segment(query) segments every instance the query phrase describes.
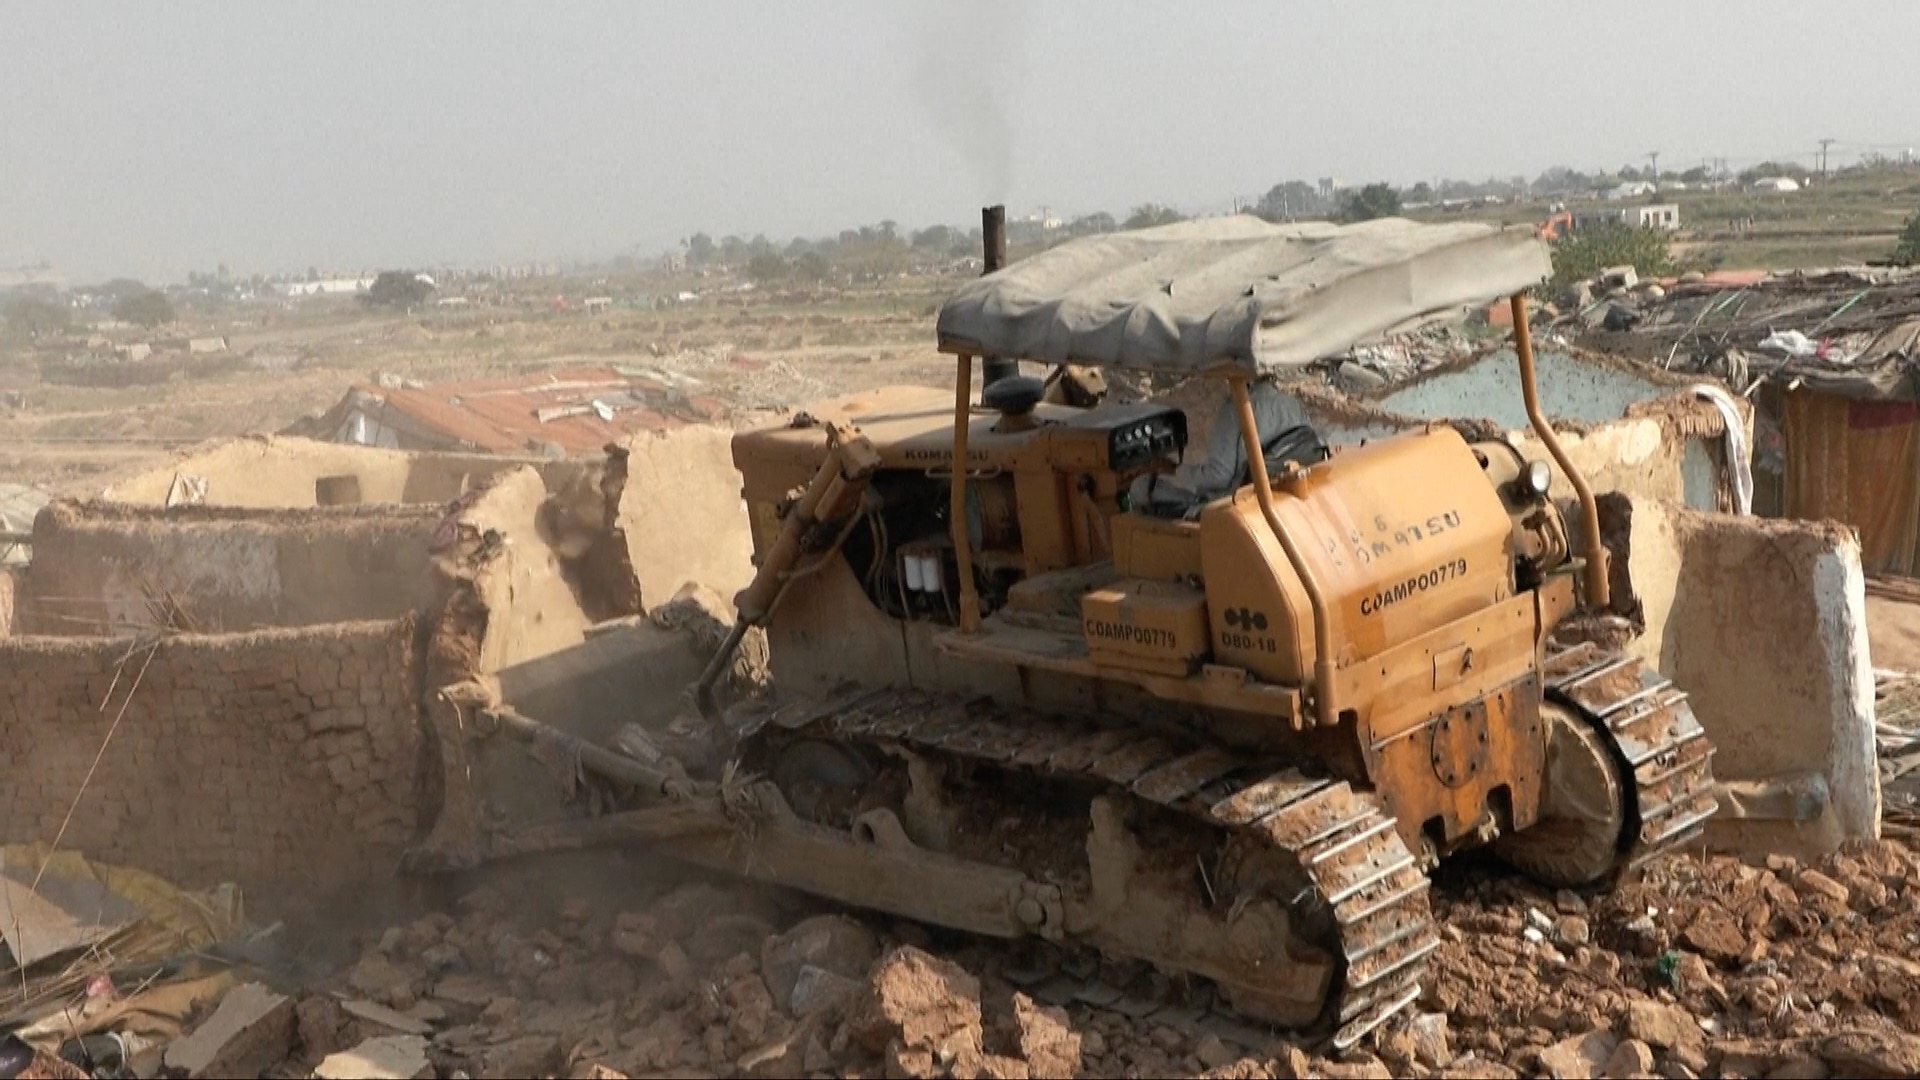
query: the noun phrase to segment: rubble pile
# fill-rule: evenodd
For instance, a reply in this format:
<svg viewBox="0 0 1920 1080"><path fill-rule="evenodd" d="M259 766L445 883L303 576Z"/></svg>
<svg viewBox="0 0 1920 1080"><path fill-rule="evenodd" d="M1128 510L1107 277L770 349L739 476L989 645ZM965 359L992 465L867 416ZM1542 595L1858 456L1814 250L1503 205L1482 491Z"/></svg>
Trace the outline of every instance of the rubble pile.
<svg viewBox="0 0 1920 1080"><path fill-rule="evenodd" d="M796 895L701 879L666 885L655 867L627 860L586 888L556 877L543 889L483 882L449 905L365 934L330 976L302 978L278 963L238 964L216 982L182 983L171 1028L92 1023L96 1036L42 1042L38 1068L50 1075L107 1075L141 1057L172 1075L575 1077L682 1075L937 1077L1194 1076L1237 1077L1741 1077L1904 1076L1920 1069L1920 966L1920 856L1895 841L1860 846L1808 866L1778 855L1757 866L1719 857L1668 857L1612 894L1552 893L1484 863L1447 868L1433 895L1445 935L1420 1003L1344 1055L1311 1038L1293 1039L1181 1004L1206 1001L1205 989L1167 984L1167 1004L1135 1009L1090 978L1081 993L1049 993L1031 973L1035 951L842 912Z"/></svg>
<svg viewBox="0 0 1920 1080"><path fill-rule="evenodd" d="M1519 879L1496 877L1461 892L1442 887L1435 896L1446 931L1424 1004L1449 1016L1454 1048L1519 1071L1565 1076L1631 1073L1708 1076L1909 1075L1920 1065L1920 1039L1907 1034L1920 1018L1920 964L1909 959L1920 942L1920 861L1901 843L1861 846L1807 866L1777 854L1758 867L1725 857L1669 859L1649 866L1643 879L1590 902L1573 893L1549 894Z"/></svg>
<svg viewBox="0 0 1920 1080"><path fill-rule="evenodd" d="M1592 285L1581 285L1554 328L1584 346L1652 363L1669 370L1706 373L1741 391L1764 378L1803 379L1818 385L1849 383L1858 385L1857 396L1892 398L1911 395L1908 372L1920 343L1920 274L1893 268L1850 268L1814 272L1689 274L1663 285L1633 280L1632 268L1623 268L1627 282L1597 291Z"/></svg>

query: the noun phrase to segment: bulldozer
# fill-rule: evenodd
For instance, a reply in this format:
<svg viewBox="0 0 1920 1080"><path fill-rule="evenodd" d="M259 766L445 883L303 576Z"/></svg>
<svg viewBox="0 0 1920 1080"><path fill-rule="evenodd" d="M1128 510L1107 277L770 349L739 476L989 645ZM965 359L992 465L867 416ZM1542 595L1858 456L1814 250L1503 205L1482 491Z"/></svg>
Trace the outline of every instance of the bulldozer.
<svg viewBox="0 0 1920 1080"><path fill-rule="evenodd" d="M1549 272L1548 250L1532 229L1382 220L1347 226L1221 218L1074 240L1009 265L990 215L987 269L940 308L937 346L955 365L953 388L885 387L814 404L732 443L755 541L757 576L736 599L738 620L696 690L702 708L736 739L723 779L617 764L642 805L623 829L681 857L865 907L989 937L1036 939L1209 982L1236 1013L1281 1026L1326 1030L1346 1047L1412 1003L1439 938L1428 899L1429 873L1443 858L1482 847L1552 887L1594 887L1697 835L1715 807L1709 744L1682 691L1636 656L1564 633L1573 614L1609 608L1609 574L1594 495L1539 406L1525 294ZM1336 447L1307 425L1262 422L1266 382L1366 339L1492 298L1511 305L1517 385L1545 460L1443 423ZM1093 374L1200 382L1221 403L1217 415L1195 415L1156 396L1058 395L1021 364ZM751 627L765 629L777 694L723 709L716 688Z"/></svg>

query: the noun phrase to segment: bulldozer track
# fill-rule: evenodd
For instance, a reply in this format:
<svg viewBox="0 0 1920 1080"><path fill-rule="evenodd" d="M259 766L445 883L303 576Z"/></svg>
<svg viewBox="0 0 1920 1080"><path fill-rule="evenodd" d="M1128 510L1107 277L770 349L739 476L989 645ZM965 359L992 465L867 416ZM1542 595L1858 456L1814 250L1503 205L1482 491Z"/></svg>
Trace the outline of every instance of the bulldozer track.
<svg viewBox="0 0 1920 1080"><path fill-rule="evenodd" d="M1417 999L1425 960L1439 945L1427 898L1428 878L1378 797L1338 779L1312 776L1297 768L1210 745L1196 745L1141 729L1099 727L979 701L963 701L919 691L878 691L818 706L774 723L783 732L951 759L963 759L1034 778L1099 784L1110 795L1147 802L1224 835L1232 832L1293 855L1311 883L1310 895L1286 898L1297 908L1331 910L1342 971L1328 1008L1337 1046L1348 1046Z"/></svg>
<svg viewBox="0 0 1920 1080"><path fill-rule="evenodd" d="M1580 714L1610 741L1631 784L1622 870L1696 838L1717 807L1710 762L1713 750L1683 691L1639 658L1585 643L1555 654L1545 664L1546 694L1550 699Z"/></svg>
<svg viewBox="0 0 1920 1080"><path fill-rule="evenodd" d="M1238 835L1292 855L1311 884L1301 895L1286 898L1297 911L1330 913L1336 940L1325 943L1341 962L1323 1017L1336 1048L1348 1047L1419 999L1426 962L1440 945L1428 898L1427 867L1405 843L1381 797L1338 778L1314 774L1288 762L1136 727L1106 727L993 703L913 690L871 690L781 708L748 743L804 738L986 766L1042 782L1069 781L1160 808L1221 836ZM1546 693L1604 732L1631 781L1622 869L1694 838L1714 809L1709 745L1682 692L1636 658L1585 644L1556 654L1546 663ZM1111 1008L1131 996L1110 984L1056 972L1045 976L1049 997Z"/></svg>

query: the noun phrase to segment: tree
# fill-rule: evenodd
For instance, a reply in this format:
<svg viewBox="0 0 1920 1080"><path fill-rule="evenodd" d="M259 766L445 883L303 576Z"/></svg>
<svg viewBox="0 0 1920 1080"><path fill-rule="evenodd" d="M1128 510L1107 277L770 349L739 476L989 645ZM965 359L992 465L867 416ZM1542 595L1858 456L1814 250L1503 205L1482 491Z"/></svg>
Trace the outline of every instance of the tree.
<svg viewBox="0 0 1920 1080"><path fill-rule="evenodd" d="M933 225L925 229L913 232L910 237L910 246L917 251L929 251L944 253L952 248L956 235L954 230L946 225Z"/></svg>
<svg viewBox="0 0 1920 1080"><path fill-rule="evenodd" d="M1435 194L1430 184L1424 180L1413 185L1406 193L1407 201L1415 203L1432 203L1435 199Z"/></svg>
<svg viewBox="0 0 1920 1080"><path fill-rule="evenodd" d="M113 278L97 286L83 290L114 302L154 291L151 287L137 280L124 278Z"/></svg>
<svg viewBox="0 0 1920 1080"><path fill-rule="evenodd" d="M1631 264L1641 276L1669 275L1675 271L1667 231L1648 228L1631 228L1617 223L1580 229L1555 245L1552 254L1553 273L1552 284L1561 287L1589 279L1608 267Z"/></svg>
<svg viewBox="0 0 1920 1080"><path fill-rule="evenodd" d="M1185 220L1184 215L1168 206L1152 203L1145 203L1134 207L1129 217L1124 223L1124 227L1128 229L1146 228L1170 224Z"/></svg>
<svg viewBox="0 0 1920 1080"><path fill-rule="evenodd" d="M174 321L176 316L172 305L164 294L156 290L143 288L143 291L127 293L115 301L111 310L114 318L150 329Z"/></svg>
<svg viewBox="0 0 1920 1080"><path fill-rule="evenodd" d="M1774 161L1766 161L1742 171L1739 175L1740 182L1744 185L1749 185L1759 179L1784 176L1791 177L1801 172L1795 166Z"/></svg>
<svg viewBox="0 0 1920 1080"><path fill-rule="evenodd" d="M1276 222L1291 220L1304 216L1316 215L1323 210L1322 201L1316 188L1301 180L1288 180L1274 185L1259 201L1254 208L1255 213L1266 220Z"/></svg>
<svg viewBox="0 0 1920 1080"><path fill-rule="evenodd" d="M1907 219L1897 244L1890 256L1890 261L1903 266L1910 266L1920 263L1920 213L1916 213Z"/></svg>
<svg viewBox="0 0 1920 1080"><path fill-rule="evenodd" d="M371 306L410 309L426 301L433 291L433 286L414 271L383 271L377 277L365 296L365 302Z"/></svg>
<svg viewBox="0 0 1920 1080"><path fill-rule="evenodd" d="M787 260L779 254L768 251L751 256L746 265L745 273L749 280L760 285L765 285L779 280L787 275L789 268Z"/></svg>
<svg viewBox="0 0 1920 1080"><path fill-rule="evenodd" d="M827 258L817 251L807 250L793 260L792 269L795 277L806 282L817 283L825 280L831 271Z"/></svg>
<svg viewBox="0 0 1920 1080"><path fill-rule="evenodd" d="M1349 191L1343 196L1339 216L1346 222L1358 222L1396 215L1401 212L1401 201L1398 193L1387 183L1372 183L1354 191Z"/></svg>
<svg viewBox="0 0 1920 1080"><path fill-rule="evenodd" d="M704 265L712 260L716 252L715 244L711 236L703 232L696 232L687 241L687 258L690 265Z"/></svg>
<svg viewBox="0 0 1920 1080"><path fill-rule="evenodd" d="M5 302L3 311L6 323L11 330L31 339L64 334L72 324L70 310L64 303L45 297L22 292L13 296Z"/></svg>
<svg viewBox="0 0 1920 1080"><path fill-rule="evenodd" d="M1710 172L1705 166L1694 166L1680 173L1679 180L1691 184L1703 183L1710 179Z"/></svg>
<svg viewBox="0 0 1920 1080"><path fill-rule="evenodd" d="M1089 235L1113 232L1119 227L1113 215L1104 211L1088 214L1074 219L1067 225L1067 231L1073 235Z"/></svg>

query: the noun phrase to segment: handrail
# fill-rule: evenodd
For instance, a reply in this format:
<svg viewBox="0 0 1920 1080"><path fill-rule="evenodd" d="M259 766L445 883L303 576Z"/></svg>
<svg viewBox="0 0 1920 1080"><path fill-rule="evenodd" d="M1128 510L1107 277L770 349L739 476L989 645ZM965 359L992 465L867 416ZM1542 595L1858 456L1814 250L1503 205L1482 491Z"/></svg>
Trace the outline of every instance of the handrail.
<svg viewBox="0 0 1920 1080"><path fill-rule="evenodd" d="M959 625L963 632L972 633L979 629L981 618L980 603L975 583L966 510L967 459L971 414L972 355L963 353L958 357L949 509L951 537L954 548L959 588Z"/></svg>
<svg viewBox="0 0 1920 1080"><path fill-rule="evenodd" d="M1606 550L1601 541L1597 504L1589 484L1558 441L1539 403L1525 294L1516 292L1510 299L1516 353L1525 407L1534 433L1545 446L1574 488L1580 504L1583 529L1586 542L1584 591L1587 607L1604 610L1611 604Z"/></svg>

